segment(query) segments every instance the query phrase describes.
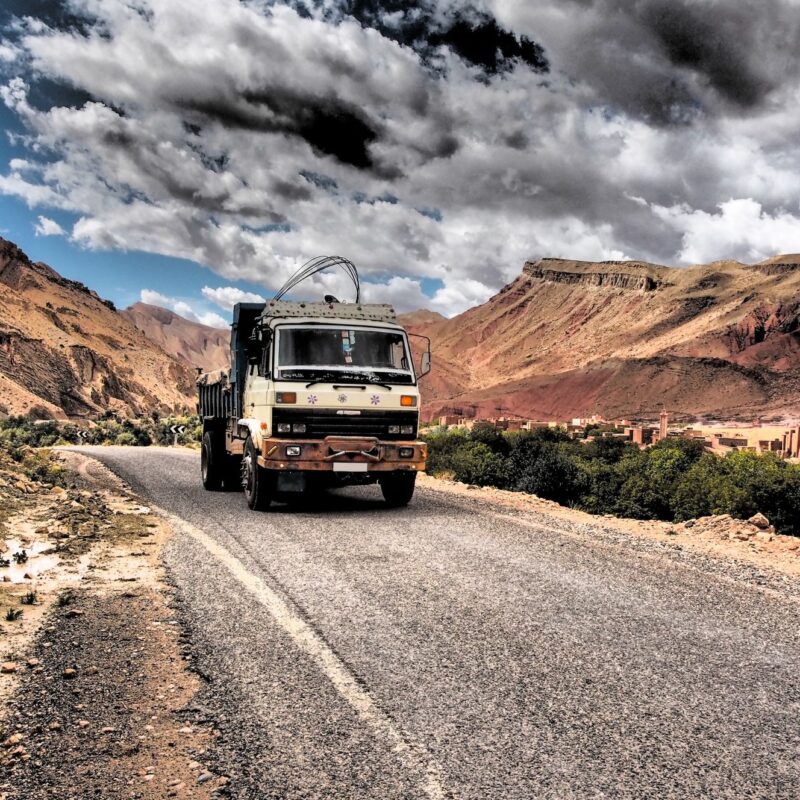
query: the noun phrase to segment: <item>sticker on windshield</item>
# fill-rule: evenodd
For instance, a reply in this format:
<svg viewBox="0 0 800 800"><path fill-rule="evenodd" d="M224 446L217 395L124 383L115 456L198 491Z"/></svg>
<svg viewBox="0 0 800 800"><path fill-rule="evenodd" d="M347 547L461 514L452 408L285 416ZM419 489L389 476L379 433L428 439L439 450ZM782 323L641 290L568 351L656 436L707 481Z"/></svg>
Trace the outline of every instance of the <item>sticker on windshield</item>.
<svg viewBox="0 0 800 800"><path fill-rule="evenodd" d="M355 341L355 331L341 330L342 346L344 357L344 362L347 364L352 364L353 362L352 352Z"/></svg>

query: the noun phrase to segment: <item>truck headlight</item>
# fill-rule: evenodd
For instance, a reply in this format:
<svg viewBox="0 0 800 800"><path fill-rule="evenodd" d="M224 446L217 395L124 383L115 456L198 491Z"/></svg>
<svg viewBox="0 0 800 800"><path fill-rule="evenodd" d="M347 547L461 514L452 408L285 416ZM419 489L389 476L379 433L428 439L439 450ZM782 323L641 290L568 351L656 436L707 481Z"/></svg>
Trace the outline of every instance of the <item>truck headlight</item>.
<svg viewBox="0 0 800 800"><path fill-rule="evenodd" d="M291 433L291 425L288 423L277 423L276 429L278 433Z"/></svg>
<svg viewBox="0 0 800 800"><path fill-rule="evenodd" d="M400 431L403 434L413 434L414 432L414 426L412 425L405 425L401 426Z"/></svg>
<svg viewBox="0 0 800 800"><path fill-rule="evenodd" d="M400 426L396 425L389 425L388 428L388 433L391 434L399 434L400 432Z"/></svg>
<svg viewBox="0 0 800 800"><path fill-rule="evenodd" d="M297 423L292 425L292 431L296 433L306 433L307 428L305 423Z"/></svg>
<svg viewBox="0 0 800 800"><path fill-rule="evenodd" d="M414 454L414 447L401 447L398 451L400 458L412 458Z"/></svg>
<svg viewBox="0 0 800 800"><path fill-rule="evenodd" d="M297 457L301 455L301 446L287 446L285 451L287 457Z"/></svg>

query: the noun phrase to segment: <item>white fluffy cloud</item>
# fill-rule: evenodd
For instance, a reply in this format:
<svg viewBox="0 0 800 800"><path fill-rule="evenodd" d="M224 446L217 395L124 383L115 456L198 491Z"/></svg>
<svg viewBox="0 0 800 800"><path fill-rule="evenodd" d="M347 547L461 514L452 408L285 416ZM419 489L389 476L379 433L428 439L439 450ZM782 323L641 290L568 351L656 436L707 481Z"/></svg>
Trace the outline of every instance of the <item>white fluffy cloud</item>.
<svg viewBox="0 0 800 800"><path fill-rule="evenodd" d="M542 45L552 70L546 75L528 59L506 60L502 70L485 69L432 35L427 49L404 39L401 17L387 17L380 3L310 2L311 14L297 13L292 3L174 0L71 0L74 13L89 12L85 24L62 30L39 21L20 22L0 53L7 77L0 96L26 126L27 157L15 159L0 177L0 192L16 195L34 208L58 208L76 215L70 237L87 248L150 251L197 261L229 281L246 280L275 291L304 260L322 254L344 254L359 266L369 299L407 308L424 305L450 315L483 300L518 273L526 258L554 256L594 259L644 258L665 263L770 251L791 244L792 209L800 208L800 169L797 58L774 47L799 29L797 3L747 0L745 11L678 0L668 8L662 0L643 0L630 8L613 0L550 0L537 4L483 0L474 6L514 37L526 36ZM450 0L423 2L435 35L465 7ZM73 100L51 106L36 102L35 82L43 78L71 88ZM225 309L245 294L233 287L209 289L205 298ZM320 277L307 291L347 293L339 275ZM737 214L747 219L746 237L733 221ZM431 298L422 285L442 285ZM357 20L344 11L359 7Z"/></svg>
<svg viewBox="0 0 800 800"><path fill-rule="evenodd" d="M62 227L55 221L49 218L39 215L37 223L34 227L35 236L63 236L67 234Z"/></svg>
<svg viewBox="0 0 800 800"><path fill-rule="evenodd" d="M143 288L140 293L140 299L144 303L165 308L191 321L212 327L221 328L229 328L229 323L222 316L214 312L196 312L188 302L179 299L168 297L154 290Z"/></svg>
<svg viewBox="0 0 800 800"><path fill-rule="evenodd" d="M771 214L766 213L759 203L751 199L739 199L721 203L714 214L684 206L675 206L668 208L654 207L655 213L683 234L683 244L679 257L686 264L705 263L719 259L735 259L748 263L758 262L779 253L792 253L800 251L800 214L781 211Z"/></svg>
<svg viewBox="0 0 800 800"><path fill-rule="evenodd" d="M246 302L253 303L264 302L265 298L258 294L245 291L237 287L227 286L214 288L206 286L202 288L202 293L204 297L224 309L230 311L235 304Z"/></svg>

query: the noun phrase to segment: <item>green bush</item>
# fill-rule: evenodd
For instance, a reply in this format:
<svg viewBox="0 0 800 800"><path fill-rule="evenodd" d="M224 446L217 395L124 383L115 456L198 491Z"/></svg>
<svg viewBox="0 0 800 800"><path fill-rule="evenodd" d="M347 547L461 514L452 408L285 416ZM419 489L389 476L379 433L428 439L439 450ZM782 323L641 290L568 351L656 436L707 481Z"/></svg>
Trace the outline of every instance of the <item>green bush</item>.
<svg viewBox="0 0 800 800"><path fill-rule="evenodd" d="M765 514L780 533L800 535L800 466L790 464L771 454L762 455L745 451L731 452L723 458L707 453L701 441L670 437L643 451L621 439L606 437L587 442L572 441L564 429L551 428L505 433L483 428L471 431L439 429L426 437L429 447L428 472L450 475L465 483L494 486L529 493L598 514L608 513L635 518L677 521L713 514L727 514L744 519L759 511Z"/></svg>
<svg viewBox="0 0 800 800"><path fill-rule="evenodd" d="M504 487L506 481L504 472L505 468L505 459L492 451L488 445L479 441L466 441L453 452L452 459L452 471L456 480L470 484Z"/></svg>
<svg viewBox="0 0 800 800"><path fill-rule="evenodd" d="M587 482L585 473L579 468L577 461L571 454L571 448L563 447L557 438L554 442L551 437L533 434L520 439L509 455L507 471L509 487L519 491L529 493L567 505L577 505L585 492Z"/></svg>
<svg viewBox="0 0 800 800"><path fill-rule="evenodd" d="M64 485L66 476L65 470L49 450L38 450L25 455L21 462L22 470L29 479L53 485Z"/></svg>
<svg viewBox="0 0 800 800"><path fill-rule="evenodd" d="M107 412L88 425L79 426L74 423L50 420L37 421L27 417L10 417L0 421L0 446L11 452L23 447L49 447L62 444L87 444L96 445L113 443L135 446L146 446L154 443L172 446L175 437L169 429L174 425L185 425L185 432L178 436L178 444L190 445L198 443L202 434L202 427L197 416L178 416L163 418L150 416L142 419L118 419L111 412ZM77 436L81 431L89 435L84 438Z"/></svg>

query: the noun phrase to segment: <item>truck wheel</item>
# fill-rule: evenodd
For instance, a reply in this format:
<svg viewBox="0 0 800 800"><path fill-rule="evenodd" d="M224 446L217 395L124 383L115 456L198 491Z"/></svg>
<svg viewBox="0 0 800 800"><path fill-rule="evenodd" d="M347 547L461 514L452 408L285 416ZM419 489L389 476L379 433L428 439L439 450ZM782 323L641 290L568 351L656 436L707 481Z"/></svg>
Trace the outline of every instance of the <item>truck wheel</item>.
<svg viewBox="0 0 800 800"><path fill-rule="evenodd" d="M215 438L210 431L206 431L203 435L201 447L201 471L202 483L205 489L211 491L221 490L223 481L224 453L223 448L215 443Z"/></svg>
<svg viewBox="0 0 800 800"><path fill-rule="evenodd" d="M416 472L397 472L387 474L380 479L380 484L384 499L389 507L399 507L407 505L410 501L414 493L416 477Z"/></svg>
<svg viewBox="0 0 800 800"><path fill-rule="evenodd" d="M245 498L250 509L255 510L266 510L272 501L274 480L268 471L258 465L256 448L251 438L247 438L244 455L242 461L242 480L244 487Z"/></svg>

